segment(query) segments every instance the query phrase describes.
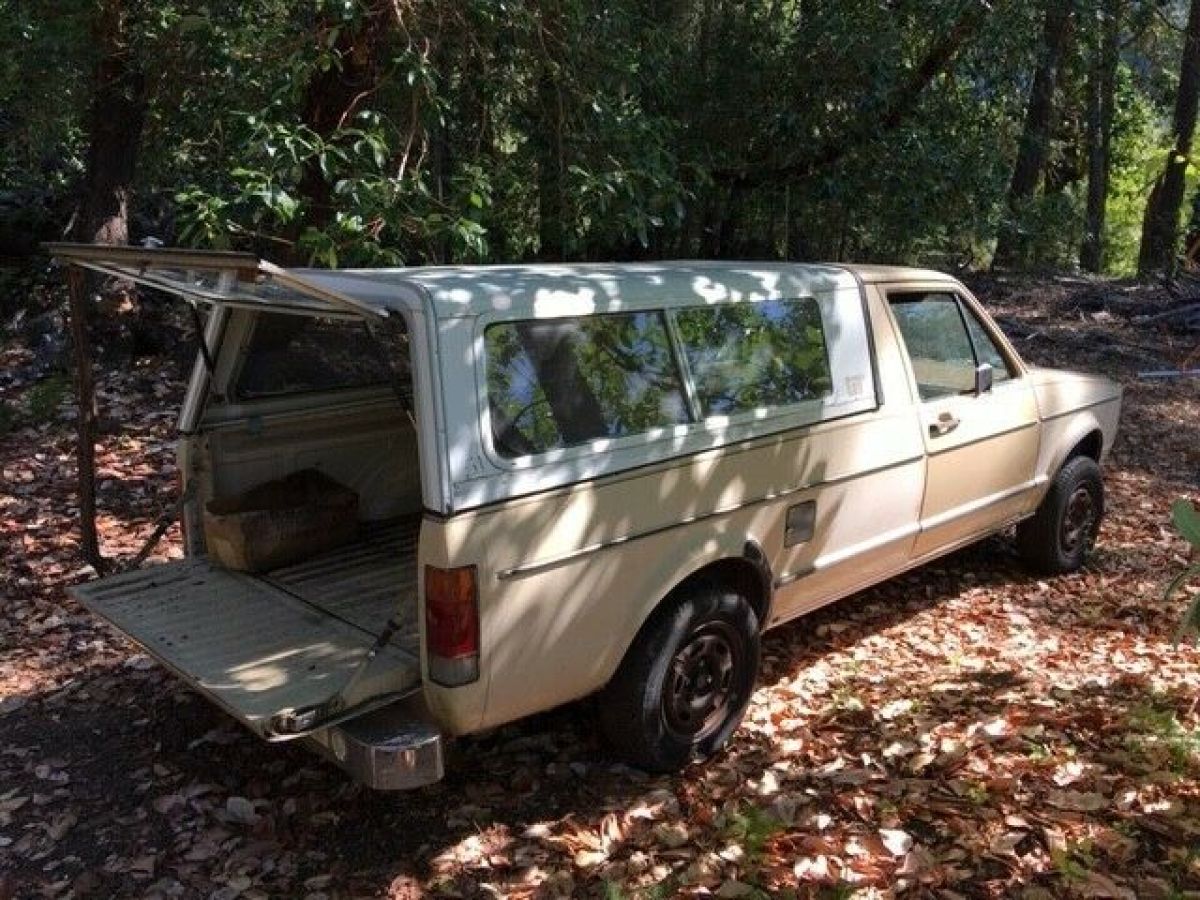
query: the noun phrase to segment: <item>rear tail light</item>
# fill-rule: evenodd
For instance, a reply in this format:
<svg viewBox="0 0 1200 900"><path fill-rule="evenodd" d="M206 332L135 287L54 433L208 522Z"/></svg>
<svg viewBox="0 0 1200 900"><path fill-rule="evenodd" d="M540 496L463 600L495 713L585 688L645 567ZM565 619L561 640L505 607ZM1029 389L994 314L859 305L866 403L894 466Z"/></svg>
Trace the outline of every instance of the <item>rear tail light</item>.
<svg viewBox="0 0 1200 900"><path fill-rule="evenodd" d="M429 677L435 682L445 686L458 686L473 682L479 678L479 624L476 567L472 566L444 569L432 566L425 566L425 603L426 647Z"/></svg>

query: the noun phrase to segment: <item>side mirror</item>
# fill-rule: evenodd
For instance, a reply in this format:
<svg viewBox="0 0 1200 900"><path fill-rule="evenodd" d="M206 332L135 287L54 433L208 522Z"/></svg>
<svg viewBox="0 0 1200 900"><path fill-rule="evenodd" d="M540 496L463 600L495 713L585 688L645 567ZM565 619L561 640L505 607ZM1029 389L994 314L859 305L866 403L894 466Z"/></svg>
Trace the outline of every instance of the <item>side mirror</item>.
<svg viewBox="0 0 1200 900"><path fill-rule="evenodd" d="M993 386L993 367L987 363L982 363L975 368L974 376L975 384L975 394L980 395L990 392Z"/></svg>

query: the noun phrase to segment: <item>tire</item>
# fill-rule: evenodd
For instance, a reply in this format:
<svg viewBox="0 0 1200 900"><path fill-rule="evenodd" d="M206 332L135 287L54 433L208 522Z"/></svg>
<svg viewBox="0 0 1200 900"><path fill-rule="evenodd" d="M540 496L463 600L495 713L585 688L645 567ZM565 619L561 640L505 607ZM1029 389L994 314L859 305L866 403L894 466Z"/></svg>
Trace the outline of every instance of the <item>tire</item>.
<svg viewBox="0 0 1200 900"><path fill-rule="evenodd" d="M721 585L701 585L655 612L639 633L612 680L600 696L600 726L605 739L624 761L649 772L673 772L720 749L740 723L752 694L758 673L760 642L758 617L744 598Z"/></svg>
<svg viewBox="0 0 1200 900"><path fill-rule="evenodd" d="M1034 516L1017 526L1017 548L1024 561L1035 571L1045 574L1061 574L1076 571L1083 565L1094 543L1104 511L1104 490L1099 465L1090 457L1078 456L1068 460L1060 470Z"/></svg>

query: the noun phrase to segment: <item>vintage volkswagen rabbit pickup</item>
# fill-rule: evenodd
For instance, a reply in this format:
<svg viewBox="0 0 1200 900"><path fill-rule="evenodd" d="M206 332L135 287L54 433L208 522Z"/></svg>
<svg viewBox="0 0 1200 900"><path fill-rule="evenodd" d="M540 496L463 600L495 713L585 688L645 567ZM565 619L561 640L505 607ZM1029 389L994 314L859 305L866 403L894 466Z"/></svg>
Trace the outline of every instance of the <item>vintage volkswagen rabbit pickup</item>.
<svg viewBox="0 0 1200 900"><path fill-rule="evenodd" d="M1104 512L1101 468L1116 434L1122 389L1102 377L1027 366L971 294L954 278L931 271L865 266L703 262L333 270L280 269L246 254L55 245L57 258L177 296L206 314L201 348L178 421L186 557L77 586L73 596L266 741L303 741L374 788L411 788L442 777L444 742L594 694L602 733L618 755L643 769L667 771L713 753L734 733L754 689L761 632L1014 524L1020 554L1040 572L1066 573L1083 565Z"/></svg>

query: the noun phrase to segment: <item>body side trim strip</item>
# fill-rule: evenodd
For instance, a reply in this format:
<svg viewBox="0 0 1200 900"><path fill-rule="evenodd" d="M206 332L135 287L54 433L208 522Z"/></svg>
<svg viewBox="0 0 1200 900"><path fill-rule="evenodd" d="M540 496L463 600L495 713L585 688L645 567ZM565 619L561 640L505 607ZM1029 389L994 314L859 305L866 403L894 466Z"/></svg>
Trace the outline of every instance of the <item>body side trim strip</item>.
<svg viewBox="0 0 1200 900"><path fill-rule="evenodd" d="M898 460L873 468L838 477L784 489L753 499L722 507L659 526L588 545L572 551L522 565L501 570L497 575L501 581L532 574L590 554L719 516L729 514L745 508L782 499L815 488L835 485L915 463L924 460L924 454Z"/></svg>
<svg viewBox="0 0 1200 900"><path fill-rule="evenodd" d="M881 548L887 545L916 535L919 531L919 526L912 524L893 529L880 535L839 550L817 557L811 564L801 569L781 575L776 581L776 587L784 586L819 571Z"/></svg>
<svg viewBox="0 0 1200 900"><path fill-rule="evenodd" d="M783 574L776 579L775 587L782 587L814 573L878 549L889 544L948 523L1005 501L1040 486L1048 481L1047 476L1039 476L1032 480L930 518L922 520L919 527L915 525L905 526L852 546L817 558L812 564L800 570ZM978 534L990 533L990 529Z"/></svg>
<svg viewBox="0 0 1200 900"><path fill-rule="evenodd" d="M863 554L915 535L919 532L919 526L915 523L897 528L857 544L818 557L813 563L813 567L818 570L828 568Z"/></svg>
<svg viewBox="0 0 1200 900"><path fill-rule="evenodd" d="M1107 398L1096 401L1060 412L1045 416L1040 420L1043 422L1051 421L1073 415L1086 410L1112 403L1119 403L1122 399L1122 395L1119 393Z"/></svg>
<svg viewBox="0 0 1200 900"><path fill-rule="evenodd" d="M1023 483L921 520L921 532L925 532L1006 501L1021 494L1037 488L1048 481L1047 475L1040 475Z"/></svg>
<svg viewBox="0 0 1200 900"><path fill-rule="evenodd" d="M775 581L774 585L776 589L782 588L814 573L817 571L815 566L808 566L797 570L780 575Z"/></svg>
<svg viewBox="0 0 1200 900"><path fill-rule="evenodd" d="M1027 513L1008 518L999 527L983 529L909 561L899 568L882 577L872 577L855 583L809 605L802 606L791 612L785 617L768 625L768 630L795 620L828 605L861 591L884 583L939 558L970 545L1030 517L1032 513Z"/></svg>

